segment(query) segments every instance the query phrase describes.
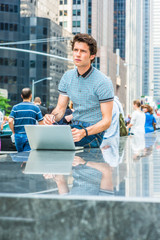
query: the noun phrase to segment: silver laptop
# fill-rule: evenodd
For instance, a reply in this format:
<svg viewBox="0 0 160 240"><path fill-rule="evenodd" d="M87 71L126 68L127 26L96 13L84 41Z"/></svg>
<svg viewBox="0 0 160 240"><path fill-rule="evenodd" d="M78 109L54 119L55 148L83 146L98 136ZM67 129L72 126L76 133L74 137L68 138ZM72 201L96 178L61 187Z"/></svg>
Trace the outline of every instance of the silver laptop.
<svg viewBox="0 0 160 240"><path fill-rule="evenodd" d="M29 157L25 167L24 172L26 174L49 174L47 173L53 174L68 175L71 173L72 167L72 163L74 159L75 153L75 151L53 151L37 150L33 150L29 153Z"/></svg>
<svg viewBox="0 0 160 240"><path fill-rule="evenodd" d="M69 125L25 125L25 129L28 139L31 149L40 150L74 150L83 149L83 147L75 147L75 146L72 135L71 128Z"/></svg>

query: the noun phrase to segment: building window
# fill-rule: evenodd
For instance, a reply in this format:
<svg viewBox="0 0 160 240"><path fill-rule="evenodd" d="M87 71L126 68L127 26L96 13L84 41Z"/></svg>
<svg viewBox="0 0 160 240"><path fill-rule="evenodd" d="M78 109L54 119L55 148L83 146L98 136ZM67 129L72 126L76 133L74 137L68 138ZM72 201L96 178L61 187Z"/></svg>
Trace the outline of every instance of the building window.
<svg viewBox="0 0 160 240"><path fill-rule="evenodd" d="M14 5L10 5L9 7L9 11L12 12L14 11L13 6Z"/></svg>
<svg viewBox="0 0 160 240"><path fill-rule="evenodd" d="M73 11L72 15L75 16L76 16L77 12L78 11L74 10Z"/></svg>
<svg viewBox="0 0 160 240"><path fill-rule="evenodd" d="M31 60L30 62L30 66L31 68L35 68L35 61Z"/></svg>
<svg viewBox="0 0 160 240"><path fill-rule="evenodd" d="M4 61L4 65L7 66L8 66L8 58L5 58Z"/></svg>
<svg viewBox="0 0 160 240"><path fill-rule="evenodd" d="M8 76L4 76L4 83L8 83Z"/></svg>
<svg viewBox="0 0 160 240"><path fill-rule="evenodd" d="M24 67L24 60L22 60L21 63L21 67Z"/></svg>
<svg viewBox="0 0 160 240"><path fill-rule="evenodd" d="M14 12L16 12L17 14L18 10L18 6L16 5L14 5Z"/></svg>
<svg viewBox="0 0 160 240"><path fill-rule="evenodd" d="M5 5L3 4L1 4L1 11L4 11L5 9Z"/></svg>
<svg viewBox="0 0 160 240"><path fill-rule="evenodd" d="M62 26L63 26L63 22L59 22L59 25Z"/></svg>
<svg viewBox="0 0 160 240"><path fill-rule="evenodd" d="M81 10L79 8L77 11L77 16L81 16Z"/></svg>
<svg viewBox="0 0 160 240"><path fill-rule="evenodd" d="M60 5L63 5L63 0L61 0L59 1Z"/></svg>
<svg viewBox="0 0 160 240"><path fill-rule="evenodd" d="M64 0L64 4L67 5L67 0Z"/></svg>
<svg viewBox="0 0 160 240"><path fill-rule="evenodd" d="M67 10L64 10L64 16L67 16Z"/></svg>
<svg viewBox="0 0 160 240"><path fill-rule="evenodd" d="M14 24L14 31L17 31L17 24Z"/></svg>
<svg viewBox="0 0 160 240"><path fill-rule="evenodd" d="M64 21L63 23L63 27L66 28L67 28L67 21Z"/></svg>
<svg viewBox="0 0 160 240"><path fill-rule="evenodd" d="M73 27L80 27L80 21L73 21Z"/></svg>
<svg viewBox="0 0 160 240"><path fill-rule="evenodd" d="M11 29L8 30L13 31L13 24L9 24L9 28Z"/></svg>
<svg viewBox="0 0 160 240"><path fill-rule="evenodd" d="M47 52L47 44L43 44L43 52Z"/></svg>
<svg viewBox="0 0 160 240"><path fill-rule="evenodd" d="M3 65L3 58L0 58L0 65Z"/></svg>
<svg viewBox="0 0 160 240"><path fill-rule="evenodd" d="M63 15L63 11L61 9L59 12L59 16L62 16Z"/></svg>
<svg viewBox="0 0 160 240"><path fill-rule="evenodd" d="M72 12L73 16L80 16L81 14L81 10L79 9L77 10L73 10L73 14Z"/></svg>
<svg viewBox="0 0 160 240"><path fill-rule="evenodd" d="M44 27L43 30L43 34L46 35L47 35L47 28Z"/></svg>
<svg viewBox="0 0 160 240"><path fill-rule="evenodd" d="M35 34L36 32L36 28L35 27L31 27L30 30L30 31L31 34Z"/></svg>
<svg viewBox="0 0 160 240"><path fill-rule="evenodd" d="M9 8L8 4L5 4L5 11L8 12Z"/></svg>
<svg viewBox="0 0 160 240"><path fill-rule="evenodd" d="M8 30L8 23L5 23L5 30Z"/></svg>
<svg viewBox="0 0 160 240"><path fill-rule="evenodd" d="M47 62L45 61L43 61L43 68L46 69L47 67Z"/></svg>
<svg viewBox="0 0 160 240"><path fill-rule="evenodd" d="M36 50L36 44L30 44L30 49L32 50Z"/></svg>
<svg viewBox="0 0 160 240"><path fill-rule="evenodd" d="M3 30L4 30L4 24L2 23L0 23L0 29Z"/></svg>

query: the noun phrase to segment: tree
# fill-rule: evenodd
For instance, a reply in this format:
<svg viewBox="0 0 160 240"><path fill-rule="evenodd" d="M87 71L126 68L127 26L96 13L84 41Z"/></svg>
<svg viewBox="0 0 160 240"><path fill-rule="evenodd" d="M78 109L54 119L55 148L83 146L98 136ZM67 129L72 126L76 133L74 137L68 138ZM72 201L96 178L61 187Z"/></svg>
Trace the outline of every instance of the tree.
<svg viewBox="0 0 160 240"><path fill-rule="evenodd" d="M9 104L10 100L2 96L0 96L0 110L5 111L5 115L9 115L10 111L11 105Z"/></svg>

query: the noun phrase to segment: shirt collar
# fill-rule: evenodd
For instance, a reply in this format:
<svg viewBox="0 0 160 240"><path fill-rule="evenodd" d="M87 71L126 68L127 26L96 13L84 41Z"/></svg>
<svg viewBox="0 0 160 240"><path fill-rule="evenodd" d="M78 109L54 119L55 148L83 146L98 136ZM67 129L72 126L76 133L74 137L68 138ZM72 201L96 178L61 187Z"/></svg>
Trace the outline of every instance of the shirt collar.
<svg viewBox="0 0 160 240"><path fill-rule="evenodd" d="M93 69L92 64L89 69L88 69L84 74L80 75L77 68L77 71L78 77L81 76L84 78L86 78L92 73Z"/></svg>

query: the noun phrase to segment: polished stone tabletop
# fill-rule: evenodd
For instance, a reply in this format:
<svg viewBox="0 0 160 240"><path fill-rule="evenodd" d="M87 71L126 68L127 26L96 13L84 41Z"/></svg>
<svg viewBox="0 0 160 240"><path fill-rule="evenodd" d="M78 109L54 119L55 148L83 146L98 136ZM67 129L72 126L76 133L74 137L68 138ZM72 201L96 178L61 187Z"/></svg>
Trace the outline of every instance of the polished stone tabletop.
<svg viewBox="0 0 160 240"><path fill-rule="evenodd" d="M43 150L19 153L14 152L6 153L1 151L0 158L0 196L38 196L44 196L55 197L60 195L65 198L69 196L79 196L84 197L88 196L104 198L105 196L115 198L121 197L129 199L137 199L144 198L144 199L160 201L160 132L156 131L157 132L145 134L144 136L130 136L126 137L105 139L102 143L101 148L91 149L87 149L76 151L43 151Z"/></svg>

